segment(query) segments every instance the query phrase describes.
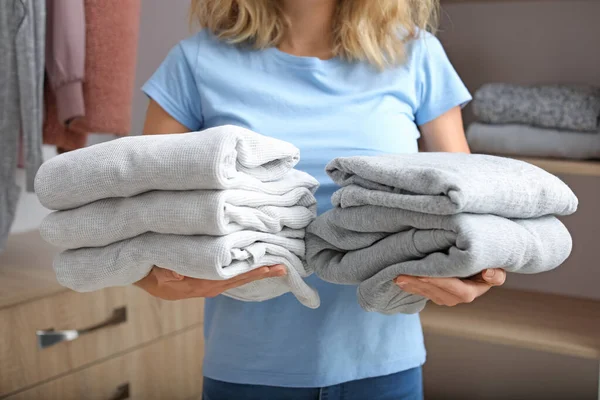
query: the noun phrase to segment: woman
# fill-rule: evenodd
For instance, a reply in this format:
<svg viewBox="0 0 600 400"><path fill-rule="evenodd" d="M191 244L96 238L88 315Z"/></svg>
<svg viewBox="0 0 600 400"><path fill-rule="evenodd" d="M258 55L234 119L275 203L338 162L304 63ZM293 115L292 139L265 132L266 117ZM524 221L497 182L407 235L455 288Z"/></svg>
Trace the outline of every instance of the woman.
<svg viewBox="0 0 600 400"><path fill-rule="evenodd" d="M426 31L432 25L438 6L435 0L193 0L192 15L205 28L177 45L143 88L150 101L144 133L150 134L196 131L224 124L239 125L295 144L302 151L299 167L322 182L317 197L320 213L328 209L335 187L325 174L324 167L333 158L341 156L418 152L418 140L427 151L468 152L461 116L461 108L471 97L447 58L438 40ZM419 315L386 316L362 311L356 301L356 287L329 284L312 277L308 280L320 293L322 306L314 311L302 306L289 294L263 303L245 303L218 295L226 290L257 280L286 273L282 266L268 266L227 281L194 280L157 267L137 285L157 297L173 300L207 296L205 319L206 344L204 398L210 400L233 399L422 399L421 365L426 361ZM505 276L503 270L489 270L471 279L424 279L401 275L396 282L403 290L428 297L437 304L450 306L475 300L492 286L503 284Z"/></svg>

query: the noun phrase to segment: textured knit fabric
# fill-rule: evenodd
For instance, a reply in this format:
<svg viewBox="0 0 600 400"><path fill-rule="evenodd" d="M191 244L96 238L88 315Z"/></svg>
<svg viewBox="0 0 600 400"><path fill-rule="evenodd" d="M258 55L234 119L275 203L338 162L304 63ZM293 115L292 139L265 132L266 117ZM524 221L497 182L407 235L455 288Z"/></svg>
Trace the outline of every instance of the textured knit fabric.
<svg viewBox="0 0 600 400"><path fill-rule="evenodd" d="M563 263L571 252L572 242L569 232L555 216L548 216L527 220L512 220L492 215L463 213L449 216L428 214L387 207L368 206L346 208L336 208L320 216L309 228L306 241L308 262L322 279L334 283L359 286L358 297L361 307L368 311L375 311L387 314L420 312L427 301L422 297L403 292L393 281L399 275L438 277L469 277L489 268L500 268L512 273L534 274L551 270Z"/></svg>
<svg viewBox="0 0 600 400"><path fill-rule="evenodd" d="M232 126L221 126L199 133L172 135L135 136L118 139L63 154L47 161L38 171L35 188L41 203L49 209L62 210L81 206L97 200L114 197L128 197L152 190L242 189L258 191L268 194L284 194L297 187L313 188L319 183L305 173L291 170L299 162L299 150L289 143L260 135L243 128Z"/></svg>
<svg viewBox="0 0 600 400"><path fill-rule="evenodd" d="M137 54L140 20L141 0L84 0L85 20L85 63L83 92L85 107L85 116L79 122L88 133L101 133L121 135L128 135L131 130L131 115L137 59ZM64 115L69 113L57 110L59 97L63 96L60 89L55 93L50 85L46 85L44 98L46 115L43 130L44 143L55 145L64 150L71 150L83 147L87 144L87 133L71 130L64 126ZM73 10L69 10L68 18L77 17L80 0L74 0ZM82 56L74 51L71 55L77 59L72 60L64 67L70 69ZM69 37L68 42L61 42L65 45L81 43L82 38ZM74 93L77 85L68 85L65 90ZM53 0L67 2L71 8L71 0ZM77 22L77 29L81 29L81 22Z"/></svg>
<svg viewBox="0 0 600 400"><path fill-rule="evenodd" d="M296 57L273 48L258 50L235 46L219 41L205 30L176 45L142 90L190 131L205 130L218 125L233 124L292 143L301 150L301 159L296 168L316 177L321 184L316 194L319 212L331 208L330 197L337 187L325 173L325 165L332 159L339 156L416 152L419 126L470 100L470 95L449 61L439 41L429 34L424 34L407 45L407 63L381 71L364 62L348 63L339 58L324 60L312 57ZM356 302L356 288L324 282L314 275L305 280L319 291L321 306L314 310L303 307L290 293L264 303L239 302L226 296L207 299L204 320L206 337L203 374L213 379L234 383L286 387L323 387L365 378L387 375L419 366L425 361L424 343L418 315L398 315L391 317L364 312Z"/></svg>
<svg viewBox="0 0 600 400"><path fill-rule="evenodd" d="M8 0L0 2L0 183L0 251L3 249L14 215L20 190L15 182L15 178L20 142L24 151L24 162L27 172L27 189L32 191L34 175L42 161L41 146L42 103L41 98L44 73L45 0Z"/></svg>
<svg viewBox="0 0 600 400"><path fill-rule="evenodd" d="M600 159L600 135L595 133L585 133L552 129L547 129L521 125L496 125L473 123L468 127L467 136L470 147L473 152L491 154L499 154L521 156L542 157L585 160L590 159Z"/></svg>
<svg viewBox="0 0 600 400"><path fill-rule="evenodd" d="M332 204L343 208L364 205L375 205L409 210L432 214L447 215L462 212L492 214L510 218L533 218L550 214L565 215L573 213L578 205L578 199L567 185L555 176L529 163L503 157L457 153L421 153L406 155L391 155L371 157L347 157L334 159L326 168L334 181L343 187L332 196Z"/></svg>
<svg viewBox="0 0 600 400"><path fill-rule="evenodd" d="M3 249L13 221L20 190L15 181L15 173L17 165L17 152L21 123L19 101L18 67L14 42L20 21L23 17L24 11L19 11L15 6L16 0L0 2L0 54L3 54L0 58L0 251Z"/></svg>
<svg viewBox="0 0 600 400"><path fill-rule="evenodd" d="M250 230L271 233L280 232L283 228L304 229L316 217L316 201L311 191L306 188L298 188L281 195L268 195L253 191L239 190L154 191L128 198L113 198L101 200L75 209L55 212L47 216L40 227L40 232L45 240L57 246L66 248L97 247L103 246L148 232L184 235L207 235L220 236L243 230Z"/></svg>
<svg viewBox="0 0 600 400"><path fill-rule="evenodd" d="M225 292L226 296L245 301L261 301L271 299L291 291L301 303L310 308L318 308L319 300L317 292L306 284L302 278L307 277L310 273L301 259L305 255L304 230L284 230L276 235L249 231L242 231L219 237L211 236L189 236L148 233L104 247L68 250L58 255L53 264L59 283L74 290L85 292L97 290L107 287L130 285L145 277L155 265L171 270L188 277L213 280L224 280L266 265L285 264L287 276L253 282Z"/></svg>
<svg viewBox="0 0 600 400"><path fill-rule="evenodd" d="M484 85L475 93L473 104L473 112L480 122L499 124L522 124L540 127L578 131L589 131L598 132L600 125L600 88L588 86L546 85L525 86L497 83Z"/></svg>

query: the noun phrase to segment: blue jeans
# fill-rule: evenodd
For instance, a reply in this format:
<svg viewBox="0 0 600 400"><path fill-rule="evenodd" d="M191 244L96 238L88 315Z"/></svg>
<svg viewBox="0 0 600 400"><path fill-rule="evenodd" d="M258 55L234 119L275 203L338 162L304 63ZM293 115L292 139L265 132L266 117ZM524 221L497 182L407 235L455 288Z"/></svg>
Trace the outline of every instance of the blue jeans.
<svg viewBox="0 0 600 400"><path fill-rule="evenodd" d="M202 400L423 400L422 368L415 368L387 376L365 379L322 388L289 388L236 384L217 381L205 377L204 380Z"/></svg>

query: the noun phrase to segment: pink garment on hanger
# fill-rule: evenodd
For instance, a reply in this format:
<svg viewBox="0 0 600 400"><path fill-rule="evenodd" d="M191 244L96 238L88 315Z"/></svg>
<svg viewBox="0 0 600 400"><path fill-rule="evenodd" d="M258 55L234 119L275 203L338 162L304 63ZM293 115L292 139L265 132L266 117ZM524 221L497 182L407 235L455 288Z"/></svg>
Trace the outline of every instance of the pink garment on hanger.
<svg viewBox="0 0 600 400"><path fill-rule="evenodd" d="M62 79L63 85L58 85L58 76L70 76L56 67L53 78L45 85L45 100L44 143L56 145L61 150L72 150L86 146L88 132L127 135L131 128L131 110L133 101L141 0L83 0L85 11L85 37L83 95L83 104L78 101L77 88L80 82L76 79L72 82L67 79ZM74 57L64 62L68 65L77 66L80 52L67 50L56 43L65 32L59 28L52 31L55 36L49 41L53 50L54 63L60 68L62 57ZM74 122L76 129L69 129L64 125L66 116L79 117L80 113L84 114ZM81 43L72 38L70 48L77 48ZM71 0L54 0L54 5L65 2L71 7ZM52 24L61 24L55 20ZM72 110L81 110L84 112L76 112Z"/></svg>
<svg viewBox="0 0 600 400"><path fill-rule="evenodd" d="M85 9L84 0L46 0L47 12L46 57L46 76L55 97L57 109L58 119L62 124L76 117L83 117L85 113L85 106L83 92L83 86L85 66L86 32Z"/></svg>

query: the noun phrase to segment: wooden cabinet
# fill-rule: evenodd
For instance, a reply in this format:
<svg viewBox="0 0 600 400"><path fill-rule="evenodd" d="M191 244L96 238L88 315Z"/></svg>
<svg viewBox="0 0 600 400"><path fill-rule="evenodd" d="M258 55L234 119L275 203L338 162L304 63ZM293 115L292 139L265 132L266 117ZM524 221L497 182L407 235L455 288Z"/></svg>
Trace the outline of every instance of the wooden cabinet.
<svg viewBox="0 0 600 400"><path fill-rule="evenodd" d="M174 390L171 382L178 382L189 388L189 396L196 394L196 379L201 379L203 299L170 302L156 299L136 287L111 288L91 293L77 293L60 287L53 278L51 263L54 250L47 247L35 233L10 238L5 252L0 255L0 399L11 397L33 399L99 398L110 399L106 394L117 389L119 385L129 382L141 396L136 398L150 398L143 393L164 393L163 389ZM47 338L54 334L50 331L80 331L99 325L98 329L82 334L76 340L59 342L41 349L39 341L41 337ZM114 324L103 326L116 312L120 318ZM167 380L158 376L168 368ZM47 388L48 393L37 392L42 386ZM169 395L161 398L180 398Z"/></svg>
<svg viewBox="0 0 600 400"><path fill-rule="evenodd" d="M134 286L125 288L112 288L93 293L82 294L68 291L31 302L0 310L0 393L12 392L110 356L202 322L203 305L201 301L166 302L155 299ZM84 329L106 321L116 309L126 313L126 321L81 336L75 341L60 343L41 350L37 344L36 331L49 329L62 330Z"/></svg>
<svg viewBox="0 0 600 400"><path fill-rule="evenodd" d="M7 398L7 400L31 400L35 399L52 400L113 400L136 399L143 400L156 399L185 400L196 396L200 397L202 385L202 374L201 363L203 352L203 334L200 326L161 339L141 348L96 364L50 382Z"/></svg>

